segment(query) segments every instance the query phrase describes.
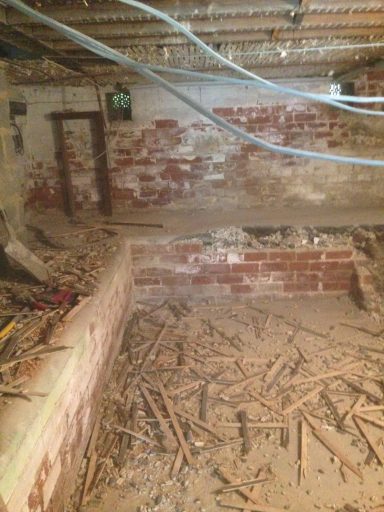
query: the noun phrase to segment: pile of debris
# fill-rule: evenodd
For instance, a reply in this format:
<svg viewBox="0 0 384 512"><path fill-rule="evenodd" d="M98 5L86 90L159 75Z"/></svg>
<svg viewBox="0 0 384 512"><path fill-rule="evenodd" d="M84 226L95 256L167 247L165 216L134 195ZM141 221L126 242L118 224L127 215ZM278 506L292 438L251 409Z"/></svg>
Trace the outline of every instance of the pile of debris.
<svg viewBox="0 0 384 512"><path fill-rule="evenodd" d="M193 236L192 241L202 241L207 250L243 249L250 248L262 249L269 248L290 248L292 249L306 247L331 247L351 245L353 237L353 228L336 230L332 229L307 227L303 228L287 227L281 227L277 229L271 228L243 228L231 226L232 227L223 228L209 231L206 233Z"/></svg>
<svg viewBox="0 0 384 512"><path fill-rule="evenodd" d="M30 395L47 396L43 393L29 392L25 390L26 382L32 377L42 358L54 352L65 350L69 347L58 346L57 342L63 327L62 322L72 317L86 304L96 288L98 275L105 267L106 261L116 249L118 240L113 231L99 228L85 228L59 236L47 237L41 229L30 227L35 236L34 242L28 245L34 248L34 252L19 242L8 224L10 237L7 245L1 253L0 302L0 406L6 405L13 396L31 401ZM63 239L64 243L55 241L59 238Z"/></svg>
<svg viewBox="0 0 384 512"><path fill-rule="evenodd" d="M314 466L325 459L322 449L329 450L331 468L321 471L320 501L327 493L324 486L351 482L352 477L363 480L363 465L368 471L375 463L384 464L383 420L384 402L382 380L384 365L384 351L380 345L384 331L375 331L354 325L344 324L344 328L355 334L372 338L372 344L361 344L361 340L335 343L330 332L322 332L278 314L269 312L252 303L233 306L196 306L192 309L185 304L168 302L156 307L142 304L128 326L121 354L118 360L89 444L78 489L73 499L74 506L96 503L108 486L116 489L132 511L178 511L233 510L275 512L290 509L289 494L294 487L305 488L307 480L316 478ZM351 505L353 493L350 485L348 490L332 497L334 505L325 507L351 512L371 510L384 511L384 504L371 508L379 496ZM316 462L309 460L316 439L319 443ZM285 475L279 464L293 455L294 459L285 465ZM313 496L314 506L323 509L325 505ZM277 343L277 337L284 338L284 343Z"/></svg>

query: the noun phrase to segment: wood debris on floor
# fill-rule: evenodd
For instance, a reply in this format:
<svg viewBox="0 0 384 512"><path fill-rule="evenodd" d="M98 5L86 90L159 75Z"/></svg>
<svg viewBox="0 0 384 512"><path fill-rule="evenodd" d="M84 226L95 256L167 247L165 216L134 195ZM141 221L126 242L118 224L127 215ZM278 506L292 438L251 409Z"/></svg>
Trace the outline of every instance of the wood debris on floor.
<svg viewBox="0 0 384 512"><path fill-rule="evenodd" d="M32 243L28 244L49 270L49 281L43 284L38 284L21 268L15 267L3 256L0 279L0 407L6 405L14 398L31 400L30 396L47 396L42 392L27 392L28 381L35 373L41 359L55 352L69 349L57 344L65 322L70 321L81 308L86 305L97 286L98 275L105 267L107 258L113 253L117 245L117 239L113 230L97 228L79 228L60 237L55 236L49 237L41 229L29 227L35 237Z"/></svg>
<svg viewBox="0 0 384 512"><path fill-rule="evenodd" d="M384 385L384 348L380 344L382 340L351 327L317 328L252 303L220 306L194 306L168 301L159 306L141 303L127 330L122 352L116 363L112 379L104 396L102 412L97 421L83 465L78 489L73 498L73 504L83 504L85 510L108 510L102 505L105 492L112 488L120 495L124 512L243 510L267 512L326 509L370 511L384 505L384 492L380 487L380 475L377 471L384 461ZM366 495L362 486L366 477L370 483ZM334 333L343 328L342 339ZM306 501L308 508L297 505Z"/></svg>

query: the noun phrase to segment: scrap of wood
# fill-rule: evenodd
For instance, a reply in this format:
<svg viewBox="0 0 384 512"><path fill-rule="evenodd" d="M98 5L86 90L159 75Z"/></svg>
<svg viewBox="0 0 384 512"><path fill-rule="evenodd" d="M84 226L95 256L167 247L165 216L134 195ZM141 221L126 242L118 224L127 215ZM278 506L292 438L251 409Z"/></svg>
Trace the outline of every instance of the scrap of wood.
<svg viewBox="0 0 384 512"><path fill-rule="evenodd" d="M202 383L198 381L196 381L184 385L172 390L167 389L167 393L169 397L173 397L186 391L200 387Z"/></svg>
<svg viewBox="0 0 384 512"><path fill-rule="evenodd" d="M374 440L371 434L367 428L364 422L361 418L354 415L353 418L354 421L360 431L365 438L370 448L375 454L378 460L380 461L380 462L382 466L384 463L384 453L381 453L378 448L376 440Z"/></svg>
<svg viewBox="0 0 384 512"><path fill-rule="evenodd" d="M253 486L259 484L271 481L271 479L267 478L256 478L258 479L249 480L238 483L230 484L225 485L220 488L215 490L215 493L226 493Z"/></svg>
<svg viewBox="0 0 384 512"><path fill-rule="evenodd" d="M378 405L382 405L382 398L368 391L361 386L352 381L342 378L341 380L348 386L352 389L356 391L360 394L367 395L365 396L374 403Z"/></svg>
<svg viewBox="0 0 384 512"><path fill-rule="evenodd" d="M152 439L142 435L138 433L119 425L114 424L110 426L112 427L112 428L124 433L130 434L130 435L148 443L157 446L158 448L162 448L157 442Z"/></svg>
<svg viewBox="0 0 384 512"><path fill-rule="evenodd" d="M278 314L266 311L260 308L253 306L249 306L249 308L257 311L265 315L271 315L274 317L284 321L287 324L293 327L300 327L300 330L321 338L325 339L329 339L328 335L308 327L303 326L303 325L291 320L287 319L285 316Z"/></svg>
<svg viewBox="0 0 384 512"><path fill-rule="evenodd" d="M248 427L248 421L247 414L245 410L240 410L239 413L241 426L241 430L243 439L244 451L247 455L252 449L252 444L250 438Z"/></svg>
<svg viewBox="0 0 384 512"><path fill-rule="evenodd" d="M161 429L165 437L166 441L166 448L170 449L174 449L177 444L175 439L171 431L163 417L155 402L150 394L148 390L144 385L140 385L140 390L144 396L152 412L158 421Z"/></svg>
<svg viewBox="0 0 384 512"><path fill-rule="evenodd" d="M298 324L295 328L295 330L289 336L287 340L287 343L293 343L293 342L295 339L300 330L300 324Z"/></svg>
<svg viewBox="0 0 384 512"><path fill-rule="evenodd" d="M90 489L89 493L89 495L92 491L97 485L103 473L109 459L114 449L118 439L118 435L113 435L113 437L110 443L106 447L103 454L102 453L103 461L95 474L95 476L89 488Z"/></svg>
<svg viewBox="0 0 384 512"><path fill-rule="evenodd" d="M243 444L243 438L237 438L239 439L234 439L230 441L226 442L219 443L215 445L202 448L198 448L198 453L208 453L230 447L236 446L242 444Z"/></svg>
<svg viewBox="0 0 384 512"><path fill-rule="evenodd" d="M117 461L121 467L124 463L126 454L129 444L133 437L123 433L118 456ZM125 428L129 428L134 431L138 430L137 429L138 405L134 402L131 407L130 414L130 418L126 422Z"/></svg>
<svg viewBox="0 0 384 512"><path fill-rule="evenodd" d="M287 423L270 422L256 422L248 421L247 424L248 428L273 429L287 429L288 427ZM242 428L242 422L224 422L222 423L217 423L216 426L220 428Z"/></svg>
<svg viewBox="0 0 384 512"><path fill-rule="evenodd" d="M257 378L266 373L265 369L262 371L257 373L247 378L228 387L225 390L221 395L223 397L229 397L245 387L253 383Z"/></svg>
<svg viewBox="0 0 384 512"><path fill-rule="evenodd" d="M320 394L322 398L323 398L331 412L337 424L341 430L345 429L343 422L343 420L336 407L332 400L326 391L327 390L323 390Z"/></svg>
<svg viewBox="0 0 384 512"><path fill-rule="evenodd" d="M206 422L207 422L207 409L208 395L209 385L210 384L206 383L203 386L202 391L202 395L200 411L200 420Z"/></svg>
<svg viewBox="0 0 384 512"><path fill-rule="evenodd" d="M365 402L366 398L366 396L365 395L361 395L354 404L351 408L349 412L345 415L344 420L344 422L348 421L360 408L363 403Z"/></svg>
<svg viewBox="0 0 384 512"><path fill-rule="evenodd" d="M282 415L286 415L292 412L303 404L307 401L309 400L320 393L324 388L323 386L317 386L317 387L287 407L282 410Z"/></svg>
<svg viewBox="0 0 384 512"><path fill-rule="evenodd" d="M0 371L16 364L19 362L42 357L46 356L54 352L62 351L64 350L71 349L74 347L62 346L51 346L53 347L40 348L31 350L13 358L8 359L5 363L0 363Z"/></svg>
<svg viewBox="0 0 384 512"><path fill-rule="evenodd" d="M359 407L359 412L368 412L383 411L384 409L384 405L380 406L379 405L377 406L365 406Z"/></svg>
<svg viewBox="0 0 384 512"><path fill-rule="evenodd" d="M328 372L318 375L298 380L295 382L295 386L299 385L304 384L315 382L326 379L336 377L342 375L344 375L351 372L352 368L352 366L351 365L348 369L342 370L336 370ZM353 365L353 367L357 367L362 363L358 362Z"/></svg>
<svg viewBox="0 0 384 512"><path fill-rule="evenodd" d="M303 416L312 429L312 432L325 447L330 451L347 467L354 473L363 481L363 476L361 472L339 448L322 432L320 430L309 414L304 411L302 411Z"/></svg>
<svg viewBox="0 0 384 512"><path fill-rule="evenodd" d="M299 482L300 486L305 478L306 478L308 469L308 425L306 421L300 420L300 459Z"/></svg>
<svg viewBox="0 0 384 512"><path fill-rule="evenodd" d="M238 483L235 478L230 475L229 472L222 468L221 467L218 471L222 478L230 484L236 484ZM258 505L257 501L252 493L247 489L238 489L237 492L244 496L246 498L250 500L257 505Z"/></svg>
<svg viewBox="0 0 384 512"><path fill-rule="evenodd" d="M258 401L263 405L273 412L280 415L283 413L273 405L270 401L266 399L258 393L252 391L248 391L248 394L254 398Z"/></svg>
<svg viewBox="0 0 384 512"><path fill-rule="evenodd" d="M171 472L171 478L174 478L179 473L182 463L184 457L184 453L182 447L180 446L175 457Z"/></svg>
<svg viewBox="0 0 384 512"><path fill-rule="evenodd" d="M384 330L382 329L378 331L373 331L370 329L365 327L347 323L340 323L340 325L352 328L371 335L371 336L376 337L380 337L384 332Z"/></svg>
<svg viewBox="0 0 384 512"><path fill-rule="evenodd" d="M161 380L157 377L157 384L165 406L170 417L172 422L173 427L188 464L193 465L196 463L194 458L186 441L183 433L176 416L174 407L171 401L167 395L166 391Z"/></svg>
<svg viewBox="0 0 384 512"><path fill-rule="evenodd" d="M190 421L202 429L208 432L214 436L219 439L221 439L221 438L217 433L217 429L212 427L207 423L182 410L182 409L175 405L173 407L174 411L177 415L182 417Z"/></svg>
<svg viewBox="0 0 384 512"><path fill-rule="evenodd" d="M240 359L236 359L236 361L235 361L237 366L243 375L244 377L248 378L250 376L248 372L244 366L243 361L241 358Z"/></svg>
<svg viewBox="0 0 384 512"><path fill-rule="evenodd" d="M373 424L378 427L383 428L384 428L384 421L379 419L360 412L360 411L356 413L355 412L354 416L357 416L362 419L368 422Z"/></svg>
<svg viewBox="0 0 384 512"><path fill-rule="evenodd" d="M290 438L290 429L291 417L289 413L285 418L287 424L287 428L286 429L282 429L280 433L280 444L283 448L288 449ZM289 401L287 396L284 396L281 403L282 403L282 408L289 406Z"/></svg>

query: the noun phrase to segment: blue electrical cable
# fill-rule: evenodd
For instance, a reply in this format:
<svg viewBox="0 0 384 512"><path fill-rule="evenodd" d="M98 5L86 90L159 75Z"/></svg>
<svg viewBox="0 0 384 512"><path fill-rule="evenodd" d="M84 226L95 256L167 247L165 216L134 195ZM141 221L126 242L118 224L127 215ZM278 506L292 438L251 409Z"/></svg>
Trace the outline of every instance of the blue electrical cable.
<svg viewBox="0 0 384 512"><path fill-rule="evenodd" d="M58 31L70 39L76 42L82 46L101 56L117 63L134 69L143 76L154 82L159 84L166 90L225 130L245 141L266 150L280 154L312 158L320 160L330 161L338 163L344 163L380 167L384 167L384 160L375 160L352 157L347 157L311 151L294 149L272 144L246 133L204 108L164 79L158 76L150 70L143 67L128 57L87 36L36 11L23 3L19 0L3 0L6 4Z"/></svg>

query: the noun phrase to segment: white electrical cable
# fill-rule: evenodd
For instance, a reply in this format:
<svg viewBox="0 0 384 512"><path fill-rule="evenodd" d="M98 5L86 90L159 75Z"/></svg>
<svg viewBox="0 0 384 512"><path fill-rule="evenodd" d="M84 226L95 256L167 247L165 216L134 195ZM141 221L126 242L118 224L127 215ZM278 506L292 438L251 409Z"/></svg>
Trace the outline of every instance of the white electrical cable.
<svg viewBox="0 0 384 512"><path fill-rule="evenodd" d="M361 158L341 156L311 151L294 149L272 144L244 132L218 116L210 112L202 106L180 91L170 83L158 76L150 70L137 63L128 57L89 37L36 11L23 3L19 0L4 0L6 4L41 22L95 53L120 64L135 69L140 74L154 82L159 84L166 90L201 114L209 119L222 128L245 141L269 151L281 154L311 158L339 163L343 163L372 166L377 167L384 167L384 160L376 160Z"/></svg>

